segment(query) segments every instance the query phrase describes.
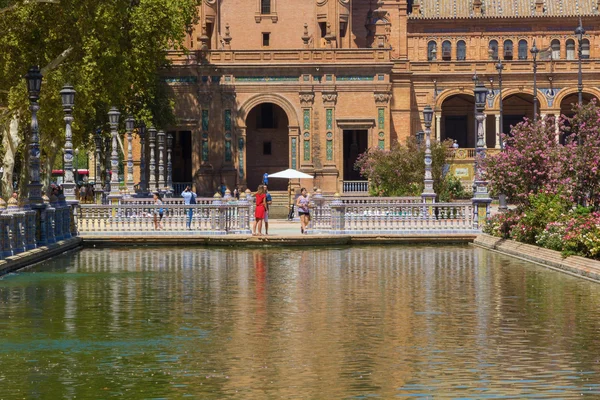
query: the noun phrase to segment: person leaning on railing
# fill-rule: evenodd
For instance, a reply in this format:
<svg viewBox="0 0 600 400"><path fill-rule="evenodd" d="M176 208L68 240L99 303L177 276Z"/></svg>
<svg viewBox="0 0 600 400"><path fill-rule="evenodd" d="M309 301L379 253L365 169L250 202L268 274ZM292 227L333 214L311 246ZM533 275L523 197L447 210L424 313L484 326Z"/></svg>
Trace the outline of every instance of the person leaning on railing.
<svg viewBox="0 0 600 400"><path fill-rule="evenodd" d="M191 190L190 186L186 186L185 190L181 193L182 198L183 197L185 205L189 205L196 204L196 200L197 194L192 191ZM187 212L188 216L186 223L186 226L189 231L191 229L191 225L193 214L193 209L194 208L190 207Z"/></svg>

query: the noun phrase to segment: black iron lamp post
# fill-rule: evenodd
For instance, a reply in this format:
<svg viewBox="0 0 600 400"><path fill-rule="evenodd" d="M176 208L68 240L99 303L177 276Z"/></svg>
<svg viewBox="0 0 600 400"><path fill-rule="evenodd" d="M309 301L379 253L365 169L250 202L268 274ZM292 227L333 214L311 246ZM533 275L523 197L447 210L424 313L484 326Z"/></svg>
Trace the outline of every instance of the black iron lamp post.
<svg viewBox="0 0 600 400"><path fill-rule="evenodd" d="M582 93L583 89L582 74L582 53L583 35L585 34L585 30L582 26L581 18L579 18L579 26L575 30L575 34L578 40L578 104L580 108L583 102Z"/></svg>
<svg viewBox="0 0 600 400"><path fill-rule="evenodd" d="M29 165L29 174L28 195L29 201L32 206L37 205L43 205L42 192L42 185L40 181L40 159L39 136L39 129L37 115L39 108L38 104L43 76L40 71L38 66L32 66L25 76L29 95L30 105L30 110L32 114L31 125L31 134L28 157Z"/></svg>
<svg viewBox="0 0 600 400"><path fill-rule="evenodd" d="M131 114L125 120L127 140L128 145L127 152L127 188L129 195L133 194L134 192L133 163L132 146L132 139L133 131L135 127L135 120Z"/></svg>
<svg viewBox="0 0 600 400"><path fill-rule="evenodd" d="M421 197L424 203L435 203L436 194L433 187L432 166L431 141L430 142L432 120L433 116L433 110L428 104L423 111L425 130L425 151L424 162L425 166L424 183L424 190Z"/></svg>
<svg viewBox="0 0 600 400"><path fill-rule="evenodd" d="M64 119L66 124L66 129L64 150L64 154L63 158L64 162L64 174L63 191L65 199L69 204L73 204L77 202L75 194L75 189L76 185L73 174L73 157L72 134L71 125L73 120L72 113L76 91L74 89L72 85L65 85L60 92L62 101L63 110L65 115Z"/></svg>
<svg viewBox="0 0 600 400"><path fill-rule="evenodd" d="M486 118L484 113L487 91L483 83L478 81L475 86L474 92L475 96L476 118L477 123L476 138L476 154L474 166L473 202L476 221L478 227L481 227L485 221L489 213L489 205L491 202L488 191L488 182L484 180L482 172L480 168L480 160L485 158L486 154L485 142L483 125Z"/></svg>
<svg viewBox="0 0 600 400"><path fill-rule="evenodd" d="M119 122L120 113L116 107L112 107L108 113L109 119L109 123L111 130L111 158L110 163L111 167L110 192L111 200L116 202L115 197L119 197L119 170L118 166L119 162L118 157L118 143L117 138L118 132L117 130Z"/></svg>
<svg viewBox="0 0 600 400"><path fill-rule="evenodd" d="M537 58L539 51L536 45L535 39L534 39L532 48L529 50L532 55L533 59L533 90L534 94L533 98L534 106L534 120L536 120L538 113L538 108L537 85Z"/></svg>
<svg viewBox="0 0 600 400"><path fill-rule="evenodd" d="M501 60L499 60L495 67L498 72L499 96L499 132L497 132L499 138L499 142L501 151L504 151L504 143L502 135L503 133L503 110L502 73L504 66ZM504 212L508 210L506 199L506 195L500 192L499 197L499 210Z"/></svg>
<svg viewBox="0 0 600 400"><path fill-rule="evenodd" d="M478 76L477 71L475 71L473 76L472 77L473 85L476 86L479 81L479 77ZM477 122L475 116L474 118L474 127L475 133L477 130ZM474 105L474 116L478 115L477 114L477 108L475 103ZM474 143L474 147L476 147L476 143Z"/></svg>
<svg viewBox="0 0 600 400"><path fill-rule="evenodd" d="M420 146L422 144L425 132L423 131L420 131L416 132L416 140L418 145Z"/></svg>
<svg viewBox="0 0 600 400"><path fill-rule="evenodd" d="M146 128L145 124L141 121L138 132L140 139L140 164L139 162L140 170L140 195L144 197L147 193L147 182L146 159Z"/></svg>

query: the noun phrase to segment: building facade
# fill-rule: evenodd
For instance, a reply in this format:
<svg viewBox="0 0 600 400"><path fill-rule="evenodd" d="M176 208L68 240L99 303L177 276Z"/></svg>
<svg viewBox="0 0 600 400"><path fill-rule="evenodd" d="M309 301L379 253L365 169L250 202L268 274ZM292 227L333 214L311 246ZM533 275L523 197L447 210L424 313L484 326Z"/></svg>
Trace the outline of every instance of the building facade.
<svg viewBox="0 0 600 400"><path fill-rule="evenodd" d="M175 95L177 125L167 129L174 134L174 182L193 182L198 192L211 193L221 183L256 189L263 175L292 167L315 176L314 184L329 193L360 186L362 177L353 169L357 156L373 146L385 149L424 129L421 111L429 104L435 109L432 133L439 140L454 139L463 150L456 157L469 160L475 140L473 73L488 87L485 130L488 148L500 148L498 132L507 131L524 117L533 117L533 62L531 50L534 44L540 51L537 57L537 98L540 116L571 114L572 104L577 102L579 41L574 32L581 18L585 33L581 44L584 101L600 97L597 77L599 0L204 0L199 7L199 22L187 39L188 52L171 52L172 67L164 72L164 80ZM500 122L499 59L503 62L502 81L503 127ZM472 169L454 167L453 172L465 179L471 179ZM271 188L284 190L288 182L271 182Z"/></svg>

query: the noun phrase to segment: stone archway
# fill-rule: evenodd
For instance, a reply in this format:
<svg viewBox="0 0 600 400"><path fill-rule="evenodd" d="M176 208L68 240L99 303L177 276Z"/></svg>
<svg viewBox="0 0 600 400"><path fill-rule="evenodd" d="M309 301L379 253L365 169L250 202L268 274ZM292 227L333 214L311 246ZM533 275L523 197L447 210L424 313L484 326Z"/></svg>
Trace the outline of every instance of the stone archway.
<svg viewBox="0 0 600 400"><path fill-rule="evenodd" d="M442 141L447 139L456 140L459 146L463 148L475 147L474 130L474 97L470 94L462 93L445 97L441 103L441 133L440 137Z"/></svg>
<svg viewBox="0 0 600 400"><path fill-rule="evenodd" d="M270 173L289 168L297 168L299 145L299 124L298 115L295 108L285 97L275 94L259 94L250 98L241 106L237 115L237 123L239 128L238 149L238 171L241 184L254 191L261 182L264 173ZM269 180L269 190L287 190L287 181L284 179ZM270 125L264 125L263 120L268 114L272 115L274 123ZM270 146L271 155L263 154L269 151Z"/></svg>

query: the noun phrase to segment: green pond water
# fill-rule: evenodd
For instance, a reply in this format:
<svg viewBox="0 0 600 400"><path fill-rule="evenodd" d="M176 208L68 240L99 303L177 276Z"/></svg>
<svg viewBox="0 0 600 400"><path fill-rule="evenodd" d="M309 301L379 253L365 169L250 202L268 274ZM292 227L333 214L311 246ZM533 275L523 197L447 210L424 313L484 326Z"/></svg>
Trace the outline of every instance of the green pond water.
<svg viewBox="0 0 600 400"><path fill-rule="evenodd" d="M470 246L392 246L301 249L274 248L266 249L139 248L119 249L88 249L64 255L0 279L0 399L99 399L115 397L130 399L167 399L186 398L212 399L471 398L600 398L600 285Z"/></svg>

